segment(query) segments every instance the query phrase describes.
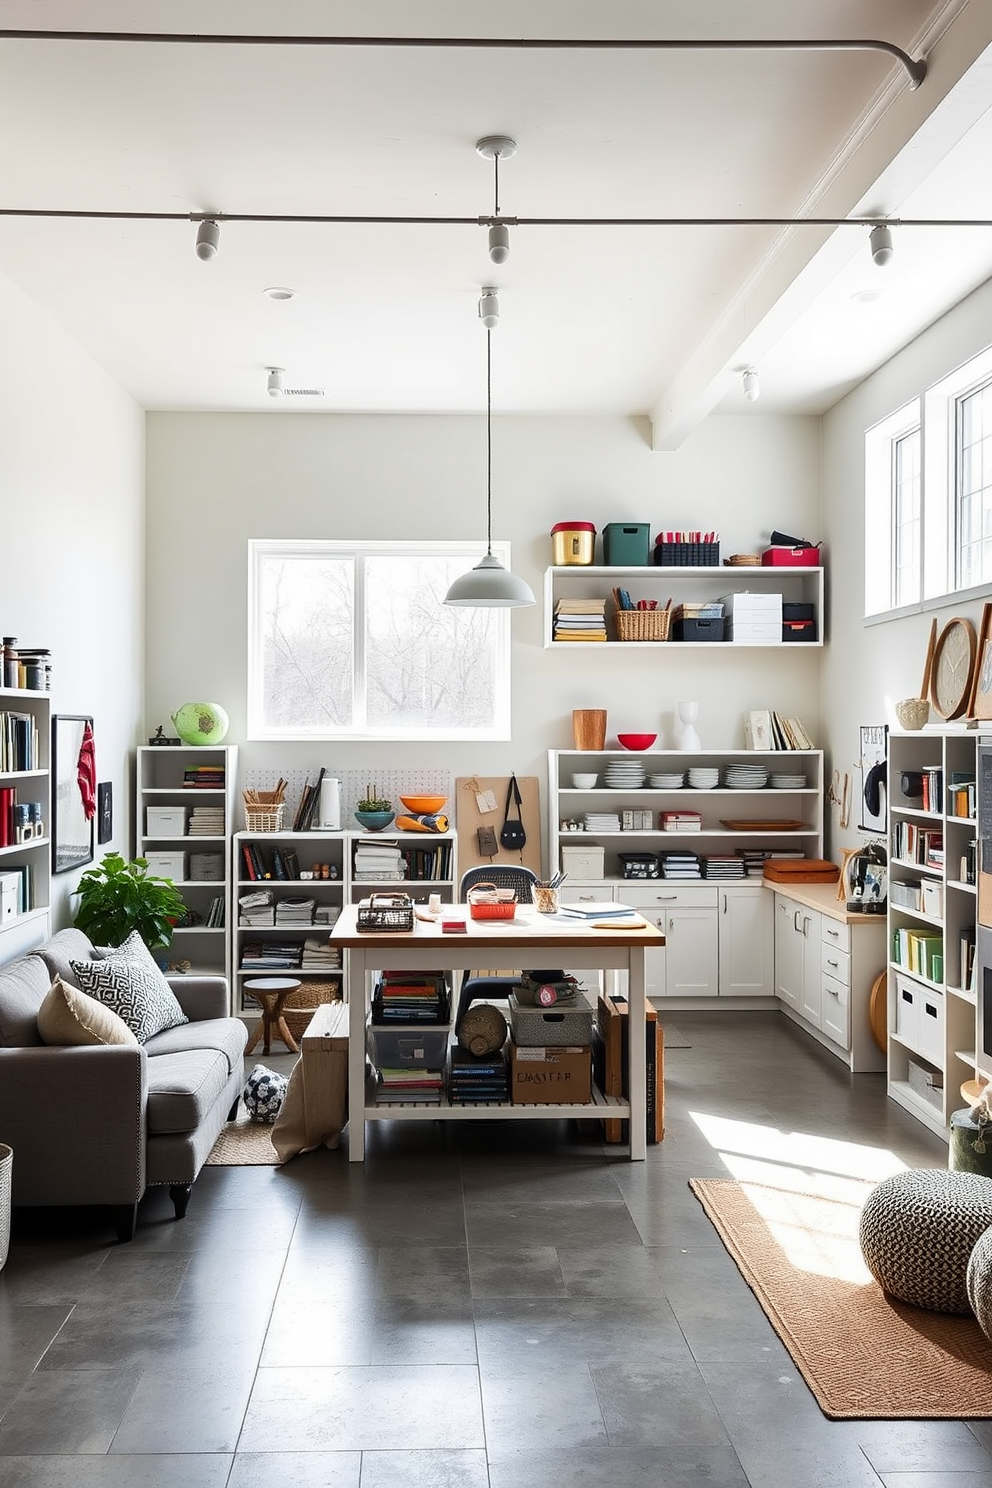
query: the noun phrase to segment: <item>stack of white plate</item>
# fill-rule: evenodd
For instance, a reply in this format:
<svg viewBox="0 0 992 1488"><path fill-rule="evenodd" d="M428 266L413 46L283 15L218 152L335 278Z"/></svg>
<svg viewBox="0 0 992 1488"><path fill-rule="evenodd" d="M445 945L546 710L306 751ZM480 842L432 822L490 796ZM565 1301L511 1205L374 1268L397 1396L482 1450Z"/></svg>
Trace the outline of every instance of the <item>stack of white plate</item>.
<svg viewBox="0 0 992 1488"><path fill-rule="evenodd" d="M584 814L585 829L590 832L607 833L621 831L619 814L604 812L590 812Z"/></svg>
<svg viewBox="0 0 992 1488"><path fill-rule="evenodd" d="M752 790L764 788L768 781L768 772L765 767L757 765L736 762L726 767L725 778L726 786L733 789L745 789Z"/></svg>
<svg viewBox="0 0 992 1488"><path fill-rule="evenodd" d="M604 774L605 782L608 787L626 789L643 787L645 777L645 769L642 763L634 759L619 759L608 762Z"/></svg>
<svg viewBox="0 0 992 1488"><path fill-rule="evenodd" d="M683 787L685 782L685 774L682 770L678 772L663 772L652 774L648 777L649 786L656 789L679 789Z"/></svg>
<svg viewBox="0 0 992 1488"><path fill-rule="evenodd" d="M772 788L786 790L797 790L806 788L807 780L805 774L787 773L772 773L770 777L770 784Z"/></svg>
<svg viewBox="0 0 992 1488"><path fill-rule="evenodd" d="M698 789L713 789L719 784L719 768L693 767L688 770L688 783L690 787Z"/></svg>

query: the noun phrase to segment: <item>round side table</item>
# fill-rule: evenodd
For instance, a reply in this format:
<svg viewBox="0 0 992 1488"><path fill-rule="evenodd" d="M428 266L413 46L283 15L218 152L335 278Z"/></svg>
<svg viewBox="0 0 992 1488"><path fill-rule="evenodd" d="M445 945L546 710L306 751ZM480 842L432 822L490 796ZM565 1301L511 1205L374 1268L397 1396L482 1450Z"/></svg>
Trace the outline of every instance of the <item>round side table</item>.
<svg viewBox="0 0 992 1488"><path fill-rule="evenodd" d="M246 1047L245 1054L251 1053L261 1038L263 1042L263 1054L270 1054L270 1042L273 1035L282 1040L291 1052L298 1053L299 1049L290 1032L283 1015L284 1008L289 996L299 988L300 980L288 977L268 977L249 980L243 984L243 992L258 1002L261 1008L261 1019Z"/></svg>

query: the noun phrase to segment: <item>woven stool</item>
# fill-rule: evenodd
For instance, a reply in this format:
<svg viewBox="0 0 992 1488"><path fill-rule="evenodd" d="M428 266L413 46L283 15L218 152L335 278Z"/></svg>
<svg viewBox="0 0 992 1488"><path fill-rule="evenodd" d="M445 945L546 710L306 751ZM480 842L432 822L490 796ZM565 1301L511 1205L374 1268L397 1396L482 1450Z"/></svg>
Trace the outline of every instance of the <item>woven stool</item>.
<svg viewBox="0 0 992 1488"><path fill-rule="evenodd" d="M986 1337L992 1340L992 1229L987 1229L979 1238L969 1258L966 1277L968 1298L973 1311Z"/></svg>
<svg viewBox="0 0 992 1488"><path fill-rule="evenodd" d="M976 1243L992 1223L992 1180L970 1173L940 1170L910 1170L885 1179L870 1194L861 1213L859 1236L865 1263L880 1286L893 1298L926 1309L949 1313L970 1313L967 1278L969 1260Z"/></svg>

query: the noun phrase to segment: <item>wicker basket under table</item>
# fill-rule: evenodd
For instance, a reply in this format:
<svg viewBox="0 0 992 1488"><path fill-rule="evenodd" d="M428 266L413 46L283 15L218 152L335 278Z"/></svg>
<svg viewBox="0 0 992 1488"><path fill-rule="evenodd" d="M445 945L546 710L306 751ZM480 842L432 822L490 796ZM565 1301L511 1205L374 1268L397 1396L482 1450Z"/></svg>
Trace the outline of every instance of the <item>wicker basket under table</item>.
<svg viewBox="0 0 992 1488"><path fill-rule="evenodd" d="M668 608L655 610L616 610L613 617L617 636L620 641L647 641L660 642L668 639L671 612Z"/></svg>
<svg viewBox="0 0 992 1488"><path fill-rule="evenodd" d="M317 1007L326 1004L341 1001L341 987L338 981L302 981L297 991L292 994L292 1005L284 1007L283 1016L294 1039L298 1042L310 1023Z"/></svg>

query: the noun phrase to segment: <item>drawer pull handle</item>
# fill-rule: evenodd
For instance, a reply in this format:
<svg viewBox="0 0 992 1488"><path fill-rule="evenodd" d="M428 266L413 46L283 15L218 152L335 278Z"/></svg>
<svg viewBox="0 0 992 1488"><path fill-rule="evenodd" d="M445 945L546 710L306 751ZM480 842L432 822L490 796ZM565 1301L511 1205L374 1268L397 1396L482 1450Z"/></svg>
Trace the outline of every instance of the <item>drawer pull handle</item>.
<svg viewBox="0 0 992 1488"><path fill-rule="evenodd" d="M835 960L827 958L827 965L831 966L836 968L839 963Z"/></svg>

